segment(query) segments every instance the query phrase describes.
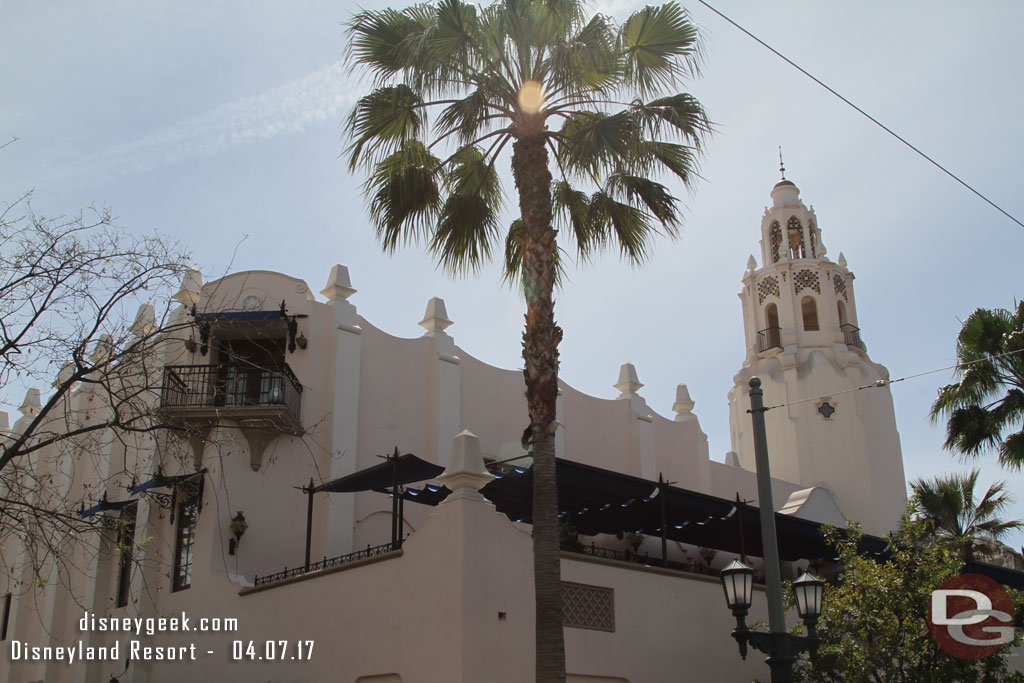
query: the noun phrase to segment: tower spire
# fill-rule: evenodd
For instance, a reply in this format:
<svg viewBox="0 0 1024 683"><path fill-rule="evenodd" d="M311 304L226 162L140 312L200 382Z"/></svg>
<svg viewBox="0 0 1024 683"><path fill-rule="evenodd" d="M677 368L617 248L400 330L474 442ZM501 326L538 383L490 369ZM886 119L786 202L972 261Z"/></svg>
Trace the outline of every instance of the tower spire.
<svg viewBox="0 0 1024 683"><path fill-rule="evenodd" d="M783 163L783 156L781 146L779 146L780 170L782 180L786 180L784 173L785 169Z"/></svg>

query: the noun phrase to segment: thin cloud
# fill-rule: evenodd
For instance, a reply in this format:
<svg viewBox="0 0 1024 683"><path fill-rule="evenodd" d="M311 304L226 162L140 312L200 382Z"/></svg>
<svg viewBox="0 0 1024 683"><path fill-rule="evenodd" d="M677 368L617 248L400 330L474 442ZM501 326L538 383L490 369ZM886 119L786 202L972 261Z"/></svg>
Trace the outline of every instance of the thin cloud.
<svg viewBox="0 0 1024 683"><path fill-rule="evenodd" d="M355 93L345 68L341 63L333 63L291 82L252 96L242 98L181 121L137 140L113 146L58 168L55 174L61 178L88 176L108 178L147 170L163 165L203 156L208 156L231 148L284 135L294 135L325 122L337 123L354 101Z"/></svg>

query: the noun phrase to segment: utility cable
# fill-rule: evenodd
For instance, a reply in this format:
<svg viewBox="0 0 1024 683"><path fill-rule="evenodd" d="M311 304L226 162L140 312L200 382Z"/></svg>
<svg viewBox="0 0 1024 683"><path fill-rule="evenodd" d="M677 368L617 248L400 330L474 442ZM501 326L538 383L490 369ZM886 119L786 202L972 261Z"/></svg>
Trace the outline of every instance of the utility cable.
<svg viewBox="0 0 1024 683"><path fill-rule="evenodd" d="M697 1L763 46L858 112L915 152L1022 228L1024 228L1023 223L959 177L921 150L816 77L801 67L761 39L703 0Z"/></svg>
<svg viewBox="0 0 1024 683"><path fill-rule="evenodd" d="M977 363L988 362L1007 356L1024 353L1024 348L1019 350L1006 352L963 363L957 363L953 365L908 375L894 379L881 379L866 385L833 393L766 406L765 411L777 408L830 398L840 395L860 391L867 389L885 387L895 383L945 371L963 368Z"/></svg>

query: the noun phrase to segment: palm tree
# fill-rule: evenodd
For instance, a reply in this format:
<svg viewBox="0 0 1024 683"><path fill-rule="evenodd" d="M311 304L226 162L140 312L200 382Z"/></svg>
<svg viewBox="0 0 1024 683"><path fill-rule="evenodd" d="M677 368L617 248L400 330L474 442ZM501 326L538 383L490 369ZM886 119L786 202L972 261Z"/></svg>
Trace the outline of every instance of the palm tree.
<svg viewBox="0 0 1024 683"><path fill-rule="evenodd" d="M929 522L934 534L950 543L964 561L972 560L976 552L991 557L999 550L998 539L1008 532L1024 527L1024 521L1003 521L996 516L1008 506L1012 499L1004 490L1004 482L998 482L989 487L979 502L975 500L975 490L980 470L974 469L969 474L941 476L930 479L919 478L912 483L913 503L917 512Z"/></svg>
<svg viewBox="0 0 1024 683"><path fill-rule="evenodd" d="M930 411L933 421L944 415L947 419L946 448L968 456L975 456L988 448L995 448L1002 466L1020 469L1024 464L1024 350L1024 301L1014 311L977 309L965 320L957 341L957 364L955 374L960 382L942 387Z"/></svg>
<svg viewBox="0 0 1024 683"><path fill-rule="evenodd" d="M422 238L443 268L457 274L478 269L503 243L506 278L520 281L527 305L523 352L530 439L534 455L533 516L537 682L565 680L554 449L559 344L563 335L554 318L553 292L561 271L556 227L569 233L582 260L613 244L627 260L642 264L654 237L662 232L675 237L680 224L676 198L656 178L663 174L690 186L696 176L696 156L711 125L700 103L690 95L671 92L683 79L696 75L701 55L697 32L686 11L673 2L640 10L620 24L603 15L585 16L581 0L504 0L483 8L457 0L439 0L402 9L359 12L348 24L350 64L372 75L374 89L358 101L348 120L350 168L365 168L368 210L385 251ZM503 193L496 163L509 149L519 211L506 232L500 228Z"/></svg>

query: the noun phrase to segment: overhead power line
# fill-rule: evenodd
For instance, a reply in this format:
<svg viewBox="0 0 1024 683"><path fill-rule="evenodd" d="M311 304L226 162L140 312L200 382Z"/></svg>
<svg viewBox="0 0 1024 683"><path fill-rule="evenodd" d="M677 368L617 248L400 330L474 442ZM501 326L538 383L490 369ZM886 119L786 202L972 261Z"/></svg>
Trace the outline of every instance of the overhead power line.
<svg viewBox="0 0 1024 683"><path fill-rule="evenodd" d="M957 363L953 365L925 371L893 379L881 379L866 385L833 393L776 404L764 407L766 411L777 408L825 399L829 399L835 396L860 391L867 389L885 387L895 383L945 371L952 370L983 362L990 362L1002 357L1024 353L1024 349L1020 349L986 357L964 363Z"/></svg>
<svg viewBox="0 0 1024 683"><path fill-rule="evenodd" d="M708 3L704 0L697 0L703 5L713 12L721 17L754 40L835 96L922 157L981 199L1018 225L1024 229L1023 223L941 164L862 109L845 97L768 44Z"/></svg>

